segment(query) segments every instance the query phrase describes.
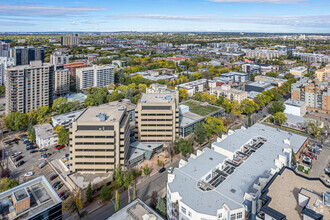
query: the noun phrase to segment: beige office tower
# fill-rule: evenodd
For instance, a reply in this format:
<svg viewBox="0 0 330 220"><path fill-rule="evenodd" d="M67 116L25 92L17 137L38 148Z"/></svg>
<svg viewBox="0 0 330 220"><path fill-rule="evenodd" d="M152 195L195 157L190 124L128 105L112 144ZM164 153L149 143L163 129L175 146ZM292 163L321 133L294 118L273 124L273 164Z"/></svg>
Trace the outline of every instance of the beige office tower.
<svg viewBox="0 0 330 220"><path fill-rule="evenodd" d="M101 173L112 172L117 164L124 165L126 156L128 152L130 143L129 124L129 118L125 107L89 107L72 123L72 127L70 129L70 170L73 172L82 172Z"/></svg>
<svg viewBox="0 0 330 220"><path fill-rule="evenodd" d="M54 79L55 77L54 84L55 82L54 89L54 94L59 96L62 95L69 93L70 89L70 73L69 69L63 68L65 69L56 69L54 73Z"/></svg>
<svg viewBox="0 0 330 220"><path fill-rule="evenodd" d="M167 142L174 141L176 136L179 132L179 111L177 103L175 100L175 94L153 93L148 94L143 94L140 100L137 105L135 114L136 124L136 133L135 135L138 140L142 142Z"/></svg>
<svg viewBox="0 0 330 220"><path fill-rule="evenodd" d="M53 103L53 97L54 93L53 88L53 83L54 65L47 63L43 63L40 61L33 61L28 65L23 65L12 67L6 69L6 112L7 114L18 111L24 113L34 110L41 106L45 105L51 107Z"/></svg>

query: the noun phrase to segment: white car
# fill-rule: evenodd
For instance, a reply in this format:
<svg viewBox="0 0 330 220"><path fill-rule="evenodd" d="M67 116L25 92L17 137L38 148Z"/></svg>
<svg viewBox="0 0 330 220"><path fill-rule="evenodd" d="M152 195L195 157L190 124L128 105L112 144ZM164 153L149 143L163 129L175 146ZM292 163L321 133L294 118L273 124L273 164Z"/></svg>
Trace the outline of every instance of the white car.
<svg viewBox="0 0 330 220"><path fill-rule="evenodd" d="M169 167L168 169L168 173L171 174L173 170L173 167Z"/></svg>
<svg viewBox="0 0 330 220"><path fill-rule="evenodd" d="M22 152L17 152L13 154L12 157L13 158L15 158L22 154Z"/></svg>
<svg viewBox="0 0 330 220"><path fill-rule="evenodd" d="M34 175L34 172L30 171L31 172L27 172L24 176L25 177L29 177Z"/></svg>

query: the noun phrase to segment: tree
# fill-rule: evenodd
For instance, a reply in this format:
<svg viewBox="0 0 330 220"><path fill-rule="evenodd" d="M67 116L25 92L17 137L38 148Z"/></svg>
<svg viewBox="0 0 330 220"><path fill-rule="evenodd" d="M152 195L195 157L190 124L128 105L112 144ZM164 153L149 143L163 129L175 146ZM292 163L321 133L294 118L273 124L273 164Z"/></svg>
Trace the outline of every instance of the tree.
<svg viewBox="0 0 330 220"><path fill-rule="evenodd" d="M281 125L287 121L287 118L283 112L278 112L274 114L274 119Z"/></svg>
<svg viewBox="0 0 330 220"><path fill-rule="evenodd" d="M91 202L93 199L93 192L92 187L90 182L88 185L88 187L86 193L86 197L88 202Z"/></svg>
<svg viewBox="0 0 330 220"><path fill-rule="evenodd" d="M277 73L270 71L271 72L267 72L266 75L267 76L271 77L275 77L275 78L279 75Z"/></svg>
<svg viewBox="0 0 330 220"><path fill-rule="evenodd" d="M272 106L270 108L272 114L274 114L278 112L284 112L285 108L285 106L282 102L278 101L274 101L272 104Z"/></svg>
<svg viewBox="0 0 330 220"><path fill-rule="evenodd" d="M159 197L158 198L156 207L156 211L162 215L162 216L166 216L166 206L163 198Z"/></svg>
<svg viewBox="0 0 330 220"><path fill-rule="evenodd" d="M101 196L102 200L106 201L110 199L111 195L111 191L108 186L104 185L101 189Z"/></svg>
<svg viewBox="0 0 330 220"><path fill-rule="evenodd" d="M240 107L241 111L247 115L251 115L253 113L258 109L259 109L259 106L253 101L248 100L250 99L245 99L241 102Z"/></svg>
<svg viewBox="0 0 330 220"><path fill-rule="evenodd" d="M27 124L27 117L24 113L18 112L12 112L7 116L5 120L6 120L6 126L12 130L16 131L18 130L22 130Z"/></svg>
<svg viewBox="0 0 330 220"><path fill-rule="evenodd" d="M76 190L74 198L75 200L75 204L78 211L80 211L83 207L81 200L81 198L79 190Z"/></svg>
<svg viewBox="0 0 330 220"><path fill-rule="evenodd" d="M297 163L295 155L295 153L292 148L292 152L291 159L293 164L296 165Z"/></svg>
<svg viewBox="0 0 330 220"><path fill-rule="evenodd" d="M136 183L134 183L133 190L133 200L135 200L137 195L136 194Z"/></svg>
<svg viewBox="0 0 330 220"><path fill-rule="evenodd" d="M17 180L15 179L8 180L10 179L7 177L3 178L1 178L0 183L0 193L8 190L19 185Z"/></svg>
<svg viewBox="0 0 330 220"><path fill-rule="evenodd" d="M201 123L197 124L197 125L194 131L195 137L198 144L200 145L205 141L206 135L206 131Z"/></svg>
<svg viewBox="0 0 330 220"><path fill-rule="evenodd" d="M185 100L186 99L188 94L187 89L180 89L179 92L179 96L181 100Z"/></svg>
<svg viewBox="0 0 330 220"><path fill-rule="evenodd" d="M143 171L145 175L148 175L150 173L150 169L147 163L143 168Z"/></svg>
<svg viewBox="0 0 330 220"><path fill-rule="evenodd" d="M131 184L133 179L134 179L133 172L129 171L127 171L126 173L125 171L123 178L124 182L124 186L127 190L128 188Z"/></svg>
<svg viewBox="0 0 330 220"><path fill-rule="evenodd" d="M0 95L4 96L5 94L5 86L1 85L0 88Z"/></svg>
<svg viewBox="0 0 330 220"><path fill-rule="evenodd" d="M116 189L120 188L123 184L123 181L122 168L121 164L118 164L115 169L114 175L115 183L115 187Z"/></svg>
<svg viewBox="0 0 330 220"><path fill-rule="evenodd" d="M10 168L3 168L0 175L1 178L9 178L11 173L9 169Z"/></svg>
<svg viewBox="0 0 330 220"><path fill-rule="evenodd" d="M152 192L149 205L150 205L151 208L155 209L157 205L158 192L156 191L152 191Z"/></svg>
<svg viewBox="0 0 330 220"><path fill-rule="evenodd" d="M323 133L323 129L321 127L321 123L320 121L308 120L305 124L307 127L307 131L311 133L312 133L313 136L319 139L321 136L322 131Z"/></svg>
<svg viewBox="0 0 330 220"><path fill-rule="evenodd" d="M57 133L58 139L58 144L63 145L64 145L68 144L69 140L69 131L66 131L66 128L65 130L62 126Z"/></svg>
<svg viewBox="0 0 330 220"><path fill-rule="evenodd" d="M120 208L120 196L117 190L116 189L116 193L115 196L116 194L115 201L115 212L117 212Z"/></svg>
<svg viewBox="0 0 330 220"><path fill-rule="evenodd" d="M59 106L64 105L62 104L67 103L67 99L64 97L60 97L56 99L55 99L53 104L52 107L52 111L56 111L57 110Z"/></svg>
<svg viewBox="0 0 330 220"><path fill-rule="evenodd" d="M249 114L248 119L248 127L251 127L252 125L251 116Z"/></svg>

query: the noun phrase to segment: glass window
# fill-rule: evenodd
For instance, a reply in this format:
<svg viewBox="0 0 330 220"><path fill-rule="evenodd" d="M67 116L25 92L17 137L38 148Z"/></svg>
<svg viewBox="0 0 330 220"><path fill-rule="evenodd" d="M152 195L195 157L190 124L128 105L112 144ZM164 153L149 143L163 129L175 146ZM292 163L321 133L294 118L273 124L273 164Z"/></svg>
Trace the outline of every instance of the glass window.
<svg viewBox="0 0 330 220"><path fill-rule="evenodd" d="M242 212L238 213L237 214L237 219L241 219L242 217Z"/></svg>
<svg viewBox="0 0 330 220"><path fill-rule="evenodd" d="M230 220L236 220L236 214L231 214L230 216Z"/></svg>
<svg viewBox="0 0 330 220"><path fill-rule="evenodd" d="M186 208L182 206L181 208L181 212L185 214L186 214Z"/></svg>

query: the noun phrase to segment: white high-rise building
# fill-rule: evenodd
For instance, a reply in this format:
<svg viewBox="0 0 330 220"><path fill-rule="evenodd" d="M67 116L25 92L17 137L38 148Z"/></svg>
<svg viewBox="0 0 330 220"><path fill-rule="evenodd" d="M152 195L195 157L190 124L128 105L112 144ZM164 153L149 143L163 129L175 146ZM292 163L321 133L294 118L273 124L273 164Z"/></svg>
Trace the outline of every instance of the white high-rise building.
<svg viewBox="0 0 330 220"><path fill-rule="evenodd" d="M14 59L12 58L4 57L0 57L0 85L4 85L5 83L5 70L9 67L15 66L14 65Z"/></svg>
<svg viewBox="0 0 330 220"><path fill-rule="evenodd" d="M86 90L90 87L104 87L112 83L114 83L114 72L115 66L113 65L107 65L103 66L93 65L92 67L80 68L76 70L76 86L77 90Z"/></svg>
<svg viewBox="0 0 330 220"><path fill-rule="evenodd" d="M63 64L69 64L69 55L65 54L61 52L54 52L54 53L50 55L50 63L56 65L61 64L65 65Z"/></svg>

